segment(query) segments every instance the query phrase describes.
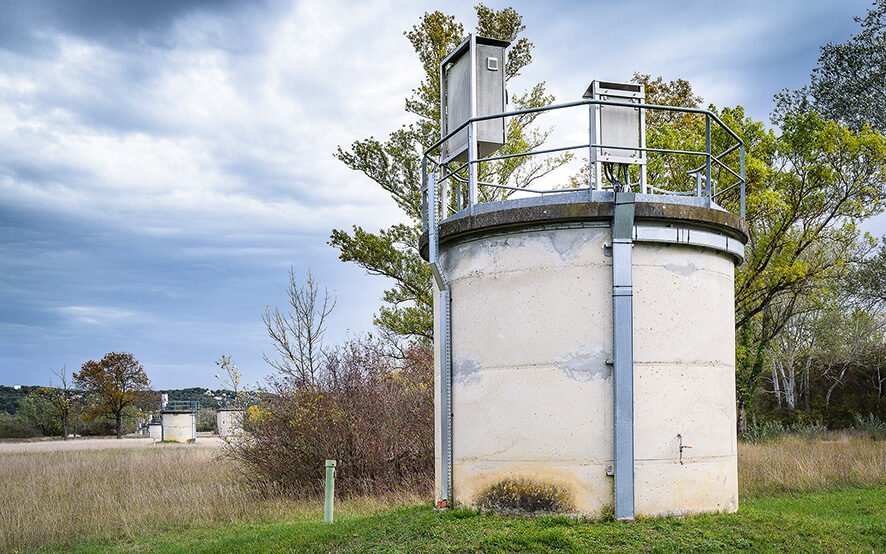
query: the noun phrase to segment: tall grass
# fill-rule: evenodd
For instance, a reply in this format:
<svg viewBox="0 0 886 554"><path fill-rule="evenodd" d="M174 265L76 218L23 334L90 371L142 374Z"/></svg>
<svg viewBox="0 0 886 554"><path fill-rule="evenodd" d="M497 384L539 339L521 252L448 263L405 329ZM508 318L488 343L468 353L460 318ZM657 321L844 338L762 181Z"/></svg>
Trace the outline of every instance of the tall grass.
<svg viewBox="0 0 886 554"><path fill-rule="evenodd" d="M886 441L872 440L869 436L831 433L823 439L814 440L797 436L787 436L760 443L739 443L738 465L740 497L750 497L782 492L829 486L851 486L881 484L886 483Z"/></svg>
<svg viewBox="0 0 886 554"><path fill-rule="evenodd" d="M219 450L196 446L156 445L147 448L97 451L74 451L0 454L0 553L48 545L59 546L78 540L120 540L148 533L256 522L322 519L322 500L295 500L281 495L259 496L243 479L236 461L220 456ZM827 439L778 438L759 444L739 443L739 485L742 498L778 492L836 485L869 485L886 483L886 441L874 441L869 436L829 435ZM337 516L372 513L431 500L418 495L403 494L396 496L352 498L336 503Z"/></svg>
<svg viewBox="0 0 886 554"><path fill-rule="evenodd" d="M72 540L89 539L117 540L151 532L259 521L274 521L322 517L322 500L294 500L279 496L258 495L241 479L236 462L219 456L218 451L194 446L155 445L147 449L0 454L0 553L49 544L62 545ZM420 498L404 495L385 498L359 498L342 502L335 506L339 514L374 512L398 505L419 503Z"/></svg>

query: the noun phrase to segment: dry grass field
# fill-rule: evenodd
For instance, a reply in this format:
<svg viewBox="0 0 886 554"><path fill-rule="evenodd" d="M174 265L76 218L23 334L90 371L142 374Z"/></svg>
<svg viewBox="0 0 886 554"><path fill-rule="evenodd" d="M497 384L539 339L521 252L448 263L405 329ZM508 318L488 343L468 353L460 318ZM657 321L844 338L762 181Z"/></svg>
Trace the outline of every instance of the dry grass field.
<svg viewBox="0 0 886 554"><path fill-rule="evenodd" d="M146 533L254 522L317 518L322 519L322 501L299 501L282 498L264 498L250 490L240 477L234 462L220 455L220 449L189 445L155 444L142 448L90 449L73 451L0 453L0 553L50 544L60 545L72 540L126 538ZM337 514L368 513L419 503L422 499L408 496L380 499L356 499L336 504Z"/></svg>
<svg viewBox="0 0 886 554"><path fill-rule="evenodd" d="M49 545L59 546L72 541L132 538L150 533L222 526L243 523L322 519L322 500L308 501L262 497L252 492L239 476L235 463L221 456L219 449L202 446L157 444L141 448L42 452L0 452L0 552L23 550ZM866 485L886 482L886 441L835 435L831 440L780 439L763 444L739 444L740 495L745 498L787 490L798 490L831 485ZM337 503L336 512L342 516L386 511L396 506L413 505L428 500L406 495L395 498L358 498Z"/></svg>
<svg viewBox="0 0 886 554"><path fill-rule="evenodd" d="M7 453L52 452L88 450L101 450L143 448L154 448L154 443L153 439L138 437L126 437L119 439L112 437L91 437L62 440L56 438L50 439L4 440L0 441L0 455ZM220 447L224 444L223 440L217 437L199 437L195 445L204 448Z"/></svg>
<svg viewBox="0 0 886 554"><path fill-rule="evenodd" d="M865 436L835 433L822 440L788 437L761 444L739 443L739 455L738 460L740 497L751 497L787 491L808 489L829 486L862 486L886 483L886 440L877 441Z"/></svg>

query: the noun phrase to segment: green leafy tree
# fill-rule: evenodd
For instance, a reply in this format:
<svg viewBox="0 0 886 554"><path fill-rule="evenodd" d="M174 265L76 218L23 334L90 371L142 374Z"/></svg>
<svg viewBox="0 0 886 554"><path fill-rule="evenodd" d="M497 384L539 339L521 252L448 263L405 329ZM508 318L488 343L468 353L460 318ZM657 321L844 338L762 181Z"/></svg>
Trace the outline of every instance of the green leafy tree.
<svg viewBox="0 0 886 554"><path fill-rule="evenodd" d="M760 376L766 365L765 352L769 344L796 313L798 304L805 296L821 294L823 289L834 286L852 263L862 259L871 246L871 241L858 230L857 223L878 213L883 209L886 165L886 143L883 136L866 127L857 132L812 112L784 117L780 135L763 131L761 124L744 117L740 110L725 110L721 114L729 125L743 136L749 145L747 218L751 237L746 249L746 261L736 272L736 325L741 331L738 352L737 378L740 424L758 386Z"/></svg>
<svg viewBox="0 0 886 554"><path fill-rule="evenodd" d="M852 295L858 298L859 302L871 309L880 310L886 305L886 240L881 240L879 247L873 255L865 259L851 271L846 280L846 286Z"/></svg>
<svg viewBox="0 0 886 554"><path fill-rule="evenodd" d="M46 397L38 390L33 391L19 401L16 417L20 423L26 427L38 432L43 436L50 436L58 433L58 429L57 421L53 416L53 409L52 405Z"/></svg>
<svg viewBox="0 0 886 554"><path fill-rule="evenodd" d="M426 76L405 102L405 110L417 118L414 122L394 131L383 141L373 137L356 141L346 148L339 147L336 156L349 167L366 175L387 191L407 217L409 221L373 233L355 225L351 231L335 229L329 243L340 250L340 260L357 263L371 274L386 276L394 281L394 286L383 294L384 305L376 316L376 323L385 333L413 339L431 340L433 334L431 279L429 268L418 255L418 240L421 230L421 153L440 138L440 98L439 65L442 59L463 40L466 34L463 25L450 15L435 11L423 15L419 23L405 33L421 62ZM532 43L520 35L525 29L520 15L511 8L495 10L480 4L476 8L478 35L510 41L505 72L508 80L517 76L531 61ZM479 175L481 181L520 187L526 187L568 161L571 155L560 155L537 159L518 158L483 163ZM535 126L537 113L510 118L507 125L507 143L500 152L504 154L522 152L536 148L545 142L552 130ZM546 92L544 83L538 83L523 93L510 96L510 109L519 109L543 106L553 102L555 98ZM499 200L508 196L509 191L487 187L478 192L481 201Z"/></svg>
<svg viewBox="0 0 886 554"><path fill-rule="evenodd" d="M91 360L84 363L78 373L74 374L74 381L76 385L91 393L95 400L87 413L87 418L109 417L114 420L117 439L122 439L124 416L135 413L155 396L150 388L150 382L142 366L130 352L112 352L107 354L98 362Z"/></svg>
<svg viewBox="0 0 886 554"><path fill-rule="evenodd" d="M850 266L865 257L872 242L858 231L857 223L882 211L886 194L886 139L866 126L857 131L812 112L782 115L780 130L772 130L746 116L741 107L719 109L708 106L725 124L742 138L747 149L746 163L747 195L746 218L751 232L744 263L735 270L735 319L738 332L736 374L740 428L744 426L745 413L759 387L761 376L769 366L768 354L771 342L799 311L805 297L821 295L838 286ZM657 115L648 114L647 115L649 146L693 151L704 150L704 116ZM649 181L681 191L695 184L685 176L700 161L687 156L649 155ZM693 106L701 103L684 80L667 82L637 74L634 79L645 84L650 103ZM712 129L712 152L722 152L735 140L715 124ZM717 165L712 168L712 179L722 191L736 182L736 178ZM740 209L737 188L716 201L735 214ZM731 167L738 168L739 154L736 150L722 160Z"/></svg>
<svg viewBox="0 0 886 554"><path fill-rule="evenodd" d="M821 47L818 65L813 71L808 85L796 91L784 91L775 96L778 106L774 119L779 120L787 113L797 114L815 110L828 119L839 121L858 131L867 124L881 131L886 131L886 0L877 0L864 17L854 17L855 21L861 25L861 31L843 43L835 44L830 42Z"/></svg>

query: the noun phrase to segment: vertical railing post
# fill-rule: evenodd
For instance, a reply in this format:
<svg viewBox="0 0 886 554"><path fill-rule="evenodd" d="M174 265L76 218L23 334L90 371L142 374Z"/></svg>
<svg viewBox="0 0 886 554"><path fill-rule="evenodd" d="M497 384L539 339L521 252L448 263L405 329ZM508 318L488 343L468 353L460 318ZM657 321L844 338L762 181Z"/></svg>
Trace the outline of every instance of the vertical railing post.
<svg viewBox="0 0 886 554"><path fill-rule="evenodd" d="M706 114L705 119L706 149L706 186L707 186L709 202L712 203L714 198L715 193L711 177L711 124L710 115Z"/></svg>
<svg viewBox="0 0 886 554"><path fill-rule="evenodd" d="M440 216L439 216L441 221L447 218L449 213L450 199L450 179L446 179L441 182L441 192L440 201L441 205Z"/></svg>
<svg viewBox="0 0 886 554"><path fill-rule="evenodd" d="M597 123L597 118L599 105L592 103L589 106L589 145L589 160L590 170L592 174L593 190L602 191L602 183L601 166L596 155L599 151L593 146L595 141L600 134Z"/></svg>
<svg viewBox="0 0 886 554"><path fill-rule="evenodd" d="M745 165L745 151L743 143L740 147L740 174L741 178L740 191L740 216L745 219L746 188Z"/></svg>
<svg viewBox="0 0 886 554"><path fill-rule="evenodd" d="M324 515L324 523L329 524L333 523L334 513L334 487L336 468L336 460L325 460L325 492Z"/></svg>
<svg viewBox="0 0 886 554"><path fill-rule="evenodd" d="M588 155L589 153L588 162L588 175L589 181L588 185L590 190L595 189L595 165L593 161L593 106L588 103L588 112L589 116L588 123L588 138L589 148Z"/></svg>
<svg viewBox="0 0 886 554"><path fill-rule="evenodd" d="M470 69L470 106L468 130L468 191L469 213L474 214L474 204L478 201L477 180L478 182L477 174L479 167L475 165L478 155L476 130L473 118L477 117L478 110L477 105L478 77L477 64L478 66L478 53L475 34L471 34L469 43Z"/></svg>
<svg viewBox="0 0 886 554"><path fill-rule="evenodd" d="M455 190L455 204L456 212L460 211L464 207L463 200L464 193L463 192L463 184L457 179L458 175L453 175L449 178L453 179L453 186Z"/></svg>
<svg viewBox="0 0 886 554"><path fill-rule="evenodd" d="M421 167L422 174L421 179L421 198L422 206L421 204L422 216L422 231L427 232L429 228L428 225L428 213L427 178L427 159L424 155L422 158Z"/></svg>
<svg viewBox="0 0 886 554"><path fill-rule="evenodd" d="M469 142L468 157L468 191L469 213L473 214L474 210L474 205L477 201L477 173L478 167L474 164L477 157L477 148L474 123L472 120L468 126L468 138Z"/></svg>
<svg viewBox="0 0 886 554"><path fill-rule="evenodd" d="M428 176L427 183L428 204L429 206L427 218L429 241L429 260L432 264L436 262L437 253L436 249L437 245L437 234L438 230L437 225L437 214L436 210L437 200L437 176L435 172L431 172Z"/></svg>

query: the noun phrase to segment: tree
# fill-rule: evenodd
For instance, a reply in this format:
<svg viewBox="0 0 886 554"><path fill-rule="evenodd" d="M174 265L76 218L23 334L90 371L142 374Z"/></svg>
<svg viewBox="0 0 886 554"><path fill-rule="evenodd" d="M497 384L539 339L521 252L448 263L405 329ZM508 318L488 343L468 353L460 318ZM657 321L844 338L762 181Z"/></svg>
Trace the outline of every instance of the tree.
<svg viewBox="0 0 886 554"><path fill-rule="evenodd" d="M763 124L746 117L741 107L720 109L708 107L745 141L746 153L747 203L746 218L751 232L744 263L735 272L737 348L736 378L740 429L765 370L772 368L773 341L804 307L805 301L840 286L840 282L852 264L864 258L873 244L857 229L857 223L882 211L886 197L886 139L868 127L855 131L842 124L824 118L814 112L783 114L779 130L766 130ZM647 130L648 143L652 147L699 151L704 149L704 117L671 115L658 118ZM701 161L686 156L650 155L648 170L651 181L679 190L695 185L686 180L686 172ZM647 85L651 103L671 105L701 103L685 81L654 80L644 75L635 75L635 80ZM714 125L712 132L712 152L722 152L734 139ZM712 168L712 178L722 191L737 180L717 165ZM716 199L719 204L737 214L739 197L735 195ZM738 167L738 152L733 152L722 160L732 167Z"/></svg>
<svg viewBox="0 0 886 554"><path fill-rule="evenodd" d="M242 372L237 366L229 355L223 355L215 362L221 372L214 377L221 382L222 387L233 391L233 398L227 401L227 407L231 407L241 409L245 409L251 402L254 398L254 392L247 389L242 389Z"/></svg>
<svg viewBox="0 0 886 554"><path fill-rule="evenodd" d="M150 382L142 366L130 352L109 352L98 362L91 360L83 364L80 371L73 376L76 385L92 393L96 400L88 415L91 418L106 416L112 418L115 422L116 435L118 439L122 438L124 415L135 410L144 402L153 396L150 386Z"/></svg>
<svg viewBox="0 0 886 554"><path fill-rule="evenodd" d="M844 43L836 44L830 42L821 47L818 65L813 71L808 85L796 91L783 91L775 96L778 107L774 119L779 120L787 113L797 114L815 110L826 118L841 122L855 130L861 130L866 124L880 131L886 131L886 0L877 0L866 16L853 18L861 27L861 31Z"/></svg>
<svg viewBox="0 0 886 554"><path fill-rule="evenodd" d="M418 118L415 122L392 132L385 142L373 137L353 142L348 148L339 147L336 157L352 169L364 173L390 194L409 221L374 233L355 225L350 232L336 229L332 232L329 243L340 251L340 260L356 263L373 275L386 276L394 281L394 286L383 294L384 305L376 315L375 322L382 330L401 337L430 341L433 334L431 280L430 270L418 254L418 239L421 232L421 153L440 138L440 112L439 63L465 36L464 27L452 16L437 11L424 14L419 23L405 34L412 44L425 72L424 79L405 102L406 111ZM481 4L475 7L477 18L477 35L511 41L505 72L509 81L531 62L532 43L520 35L525 29L520 15L510 7L496 11ZM480 180L523 188L568 161L571 155L558 155L537 160L533 158L516 158L485 163L480 171ZM524 152L543 145L550 132L533 126L539 114L527 114L511 118L507 126L507 143L500 153ZM511 109L519 109L543 106L553 102L554 98L546 92L544 83L540 83L521 94L511 95ZM481 202L508 197L511 191L485 187L479 194Z"/></svg>
<svg viewBox="0 0 886 554"><path fill-rule="evenodd" d="M872 309L878 310L886 306L886 237L880 241L879 247L873 255L864 259L861 263L856 265L847 277L846 284L848 290L858 301Z"/></svg>
<svg viewBox="0 0 886 554"><path fill-rule="evenodd" d="M50 436L56 433L58 428L57 423L52 414L52 406L46 397L37 389L32 391L25 397L19 401L16 417L21 424L29 428L43 436Z"/></svg>
<svg viewBox="0 0 886 554"><path fill-rule="evenodd" d="M62 434L64 441L68 437L71 418L74 410L74 401L75 393L70 387L68 373L65 367L59 370L53 368L52 373L57 377L60 386L54 388L50 377L50 387L41 387L37 392L47 400L52 411L52 416L58 423L61 429Z"/></svg>
<svg viewBox="0 0 886 554"><path fill-rule="evenodd" d="M750 329L759 348L744 348L739 359L739 410L743 410L751 400L764 364L762 357L769 344L795 314L798 304L805 296L820 294L821 288L831 286L844 276L851 263L861 260L873 244L858 231L857 223L882 211L886 194L886 141L883 136L866 127L855 133L845 126L825 119L814 112L785 116L780 135L762 134L760 125L742 117L736 112L726 112L723 119L749 143L747 220L751 231L744 264L736 271L736 326Z"/></svg>
<svg viewBox="0 0 886 554"><path fill-rule="evenodd" d="M293 270L290 267L288 294L289 311L282 312L277 308L267 309L263 315L263 321L277 353L276 359L263 354L265 361L279 373L293 377L297 386L310 389L315 387L323 356L322 343L326 327L326 320L335 307L336 299L325 287L322 296L319 293L319 286L308 270L304 286L298 283Z"/></svg>
<svg viewBox="0 0 886 554"><path fill-rule="evenodd" d="M242 379L242 373L229 355L222 355L215 363L222 372L214 377L221 382L222 386L233 391L236 402L239 398L240 390L240 386Z"/></svg>

